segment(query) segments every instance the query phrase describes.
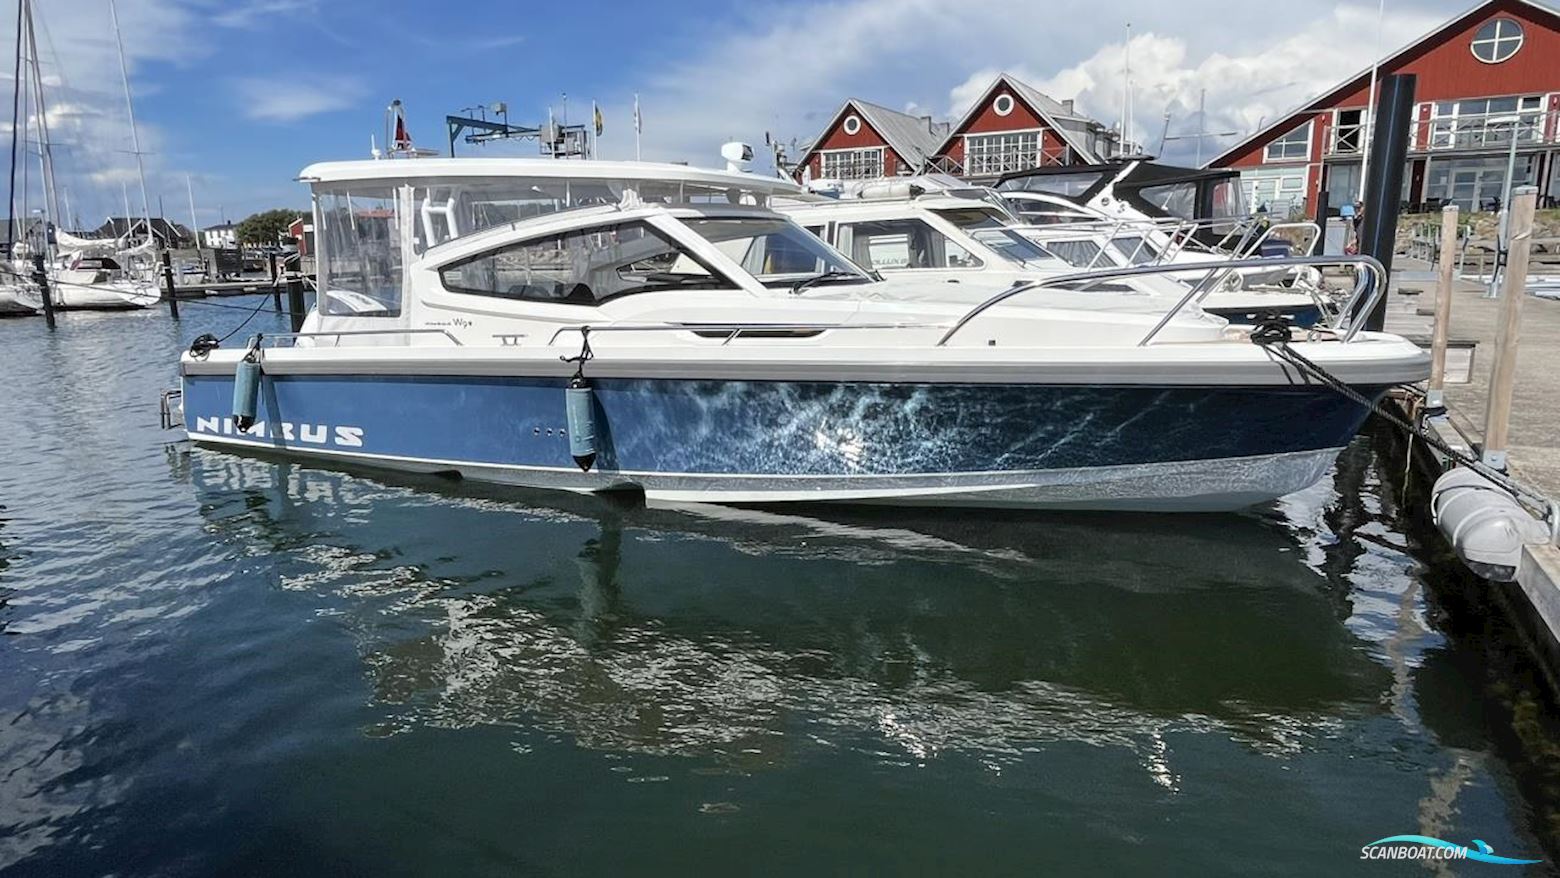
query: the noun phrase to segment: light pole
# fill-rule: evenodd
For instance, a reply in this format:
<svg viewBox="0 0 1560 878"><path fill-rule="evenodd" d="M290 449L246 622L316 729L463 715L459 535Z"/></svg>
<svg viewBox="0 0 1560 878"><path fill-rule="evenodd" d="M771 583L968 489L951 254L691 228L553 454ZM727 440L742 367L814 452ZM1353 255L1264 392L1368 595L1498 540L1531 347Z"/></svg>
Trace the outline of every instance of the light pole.
<svg viewBox="0 0 1560 878"><path fill-rule="evenodd" d="M1485 127L1504 125L1508 127L1509 138L1507 167L1502 189L1498 222L1497 256L1484 298L1498 298L1500 277L1503 271L1509 247L1508 234L1509 230L1510 202L1513 183L1518 138L1521 115L1511 115L1488 119Z"/></svg>

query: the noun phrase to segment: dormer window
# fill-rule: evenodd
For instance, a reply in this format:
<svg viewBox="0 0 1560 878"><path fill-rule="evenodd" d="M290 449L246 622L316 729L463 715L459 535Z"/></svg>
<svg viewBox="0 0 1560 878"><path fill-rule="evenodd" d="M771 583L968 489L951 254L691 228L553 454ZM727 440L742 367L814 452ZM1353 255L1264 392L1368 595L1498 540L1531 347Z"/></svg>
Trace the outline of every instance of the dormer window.
<svg viewBox="0 0 1560 878"><path fill-rule="evenodd" d="M1483 24L1476 32L1470 46L1473 55L1482 62L1489 64L1497 64L1508 60L1521 48L1524 38L1523 30L1517 22L1508 18L1497 18Z"/></svg>

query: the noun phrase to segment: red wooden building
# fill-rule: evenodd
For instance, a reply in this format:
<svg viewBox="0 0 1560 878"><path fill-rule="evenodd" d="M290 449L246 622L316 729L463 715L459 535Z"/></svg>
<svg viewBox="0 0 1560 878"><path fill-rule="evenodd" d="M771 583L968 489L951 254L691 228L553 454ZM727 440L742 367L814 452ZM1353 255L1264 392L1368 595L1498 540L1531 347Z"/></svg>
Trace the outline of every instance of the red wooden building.
<svg viewBox="0 0 1560 878"><path fill-rule="evenodd" d="M1537 184L1546 204L1560 194L1560 12L1532 0L1488 0L1380 61L1378 76L1405 72L1417 75L1414 113L1402 200L1415 207L1432 209L1451 202L1466 210L1489 209L1497 202L1503 186L1513 137L1517 147L1514 185ZM1369 137L1370 69L1366 69L1249 137L1208 163L1240 169L1250 203L1280 213L1299 211L1314 215L1319 193L1325 188L1332 209L1357 198Z"/></svg>
<svg viewBox="0 0 1560 878"><path fill-rule="evenodd" d="M797 163L797 176L831 179L862 179L937 171L985 182L1009 172L1053 165L1097 164L1114 156L1118 151L1116 131L1076 111L1072 101L1058 101L1006 74L999 75L958 121L951 123L934 122L931 117L910 115L856 99L847 100Z"/></svg>

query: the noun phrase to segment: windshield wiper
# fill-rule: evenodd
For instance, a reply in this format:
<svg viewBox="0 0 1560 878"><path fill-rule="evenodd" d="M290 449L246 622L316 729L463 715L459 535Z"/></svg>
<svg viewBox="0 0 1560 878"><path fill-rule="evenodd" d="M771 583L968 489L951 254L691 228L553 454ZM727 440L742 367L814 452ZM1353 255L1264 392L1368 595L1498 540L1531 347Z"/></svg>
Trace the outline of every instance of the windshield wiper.
<svg viewBox="0 0 1560 878"><path fill-rule="evenodd" d="M798 294L809 287L835 278L858 278L862 276L855 272L832 269L799 280L792 285L791 290L792 294Z"/></svg>

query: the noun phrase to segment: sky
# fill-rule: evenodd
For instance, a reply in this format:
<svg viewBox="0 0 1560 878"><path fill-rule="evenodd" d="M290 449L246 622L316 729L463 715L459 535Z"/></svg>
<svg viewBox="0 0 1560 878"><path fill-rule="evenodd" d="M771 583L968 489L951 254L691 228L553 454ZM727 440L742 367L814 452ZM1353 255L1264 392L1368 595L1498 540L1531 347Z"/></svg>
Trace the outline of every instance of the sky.
<svg viewBox="0 0 1560 878"><path fill-rule="evenodd" d="M641 96L643 158L717 166L723 141L812 140L848 96L942 119L955 118L1003 70L1111 125L1121 120L1129 26L1134 139L1155 149L1169 113L1167 160L1191 162L1197 131L1248 133L1470 6L1465 0L1361 2L1230 3L1225 0L992 0L955 4L940 0L832 0L794 3L626 2L515 3L486 0L421 3L351 0L116 0L152 210L188 225L190 189L199 226L240 219L256 210L307 205L307 191L293 179L309 162L369 157L370 136L382 138L384 107L402 99L417 146L445 149L444 115L503 100L514 122L536 124L553 114L579 123L597 100L605 117L600 158L634 157L633 95ZM83 227L123 213L124 191L138 214L141 199L108 0L35 0L48 117L61 185ZM535 143L462 145L461 155L534 155ZM0 6L0 42L14 59L15 6ZM1205 139L1207 155L1239 138ZM1207 122L1199 125L1198 98L1206 90Z"/></svg>

